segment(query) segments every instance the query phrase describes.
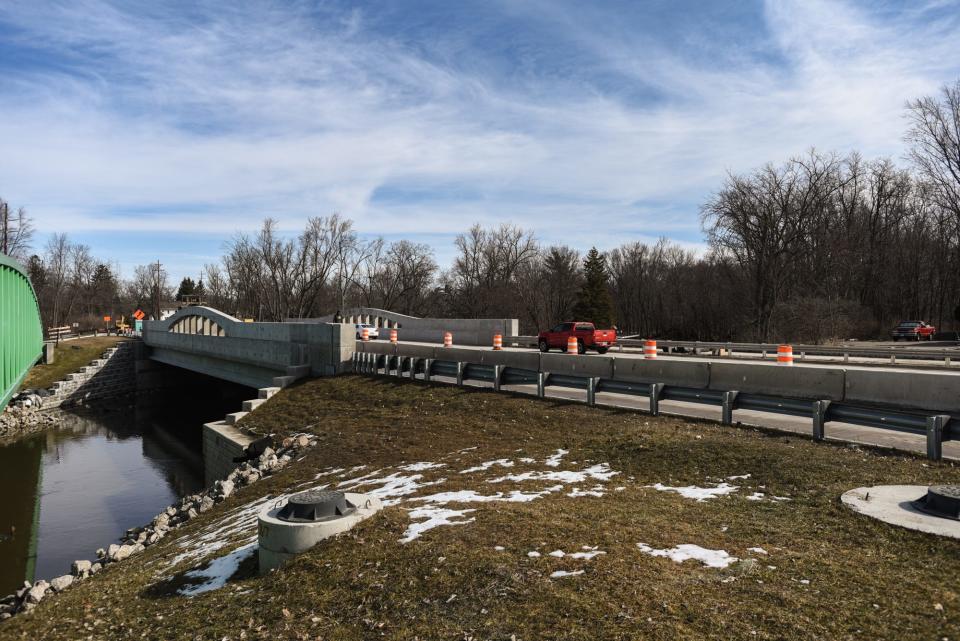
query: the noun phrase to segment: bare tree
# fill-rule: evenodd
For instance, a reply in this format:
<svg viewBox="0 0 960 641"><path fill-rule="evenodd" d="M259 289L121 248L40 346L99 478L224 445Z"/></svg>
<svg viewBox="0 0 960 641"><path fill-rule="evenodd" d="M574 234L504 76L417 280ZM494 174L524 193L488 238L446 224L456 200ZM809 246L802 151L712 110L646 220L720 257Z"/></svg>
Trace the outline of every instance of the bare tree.
<svg viewBox="0 0 960 641"><path fill-rule="evenodd" d="M33 227L32 222L27 215L25 209L21 207L13 211L8 203L0 198L0 252L18 260L22 262L26 260L33 234Z"/></svg>
<svg viewBox="0 0 960 641"><path fill-rule="evenodd" d="M905 139L911 144L910 156L920 173L934 187L933 194L940 206L951 211L960 222L960 79L952 85L943 85L940 98L929 96L920 98L906 104L911 125Z"/></svg>

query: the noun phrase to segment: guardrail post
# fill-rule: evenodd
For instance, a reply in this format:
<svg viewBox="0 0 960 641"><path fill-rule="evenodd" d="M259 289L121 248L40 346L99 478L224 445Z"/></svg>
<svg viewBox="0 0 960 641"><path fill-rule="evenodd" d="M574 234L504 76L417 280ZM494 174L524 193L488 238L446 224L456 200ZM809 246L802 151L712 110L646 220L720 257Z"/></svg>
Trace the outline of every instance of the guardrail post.
<svg viewBox="0 0 960 641"><path fill-rule="evenodd" d="M892 364L896 364L896 356L895 354L891 354L890 359L890 363Z"/></svg>
<svg viewBox="0 0 960 641"><path fill-rule="evenodd" d="M402 356L398 355L396 358L396 367L397 365L396 373L396 377L401 378L403 373L403 368L406 358Z"/></svg>
<svg viewBox="0 0 960 641"><path fill-rule="evenodd" d="M659 398L662 392L664 385L659 383L650 384L649 399L649 409L652 416L659 416Z"/></svg>
<svg viewBox="0 0 960 641"><path fill-rule="evenodd" d="M431 379L431 372L433 360L429 358L424 358L424 381L429 382Z"/></svg>
<svg viewBox="0 0 960 641"><path fill-rule="evenodd" d="M462 386L464 381L465 366L465 362L458 361L457 366L456 383L458 386Z"/></svg>
<svg viewBox="0 0 960 641"><path fill-rule="evenodd" d="M410 356L409 363L410 361L409 377L412 381L416 379L416 372L417 364L419 359Z"/></svg>
<svg viewBox="0 0 960 641"><path fill-rule="evenodd" d="M831 401L827 400L813 401L812 415L813 427L812 437L816 441L822 441L825 437L825 426L827 414Z"/></svg>
<svg viewBox="0 0 960 641"><path fill-rule="evenodd" d="M950 417L949 415L935 415L927 418L927 458L931 460L938 461L942 459L942 446L943 434L945 426Z"/></svg>
<svg viewBox="0 0 960 641"><path fill-rule="evenodd" d="M541 371L537 373L537 396L540 398L545 398L545 393L546 380L547 374Z"/></svg>
<svg viewBox="0 0 960 641"><path fill-rule="evenodd" d="M850 362L849 361L849 354L848 352L844 352L843 355L843 359L844 363Z"/></svg>
<svg viewBox="0 0 960 641"><path fill-rule="evenodd" d="M494 376L493 387L494 391L499 392L501 387L501 377L503 369L503 365L494 365Z"/></svg>
<svg viewBox="0 0 960 641"><path fill-rule="evenodd" d="M723 393L722 406L722 424L727 425L732 425L733 421L733 411L735 407L736 398L739 392L735 391L727 391Z"/></svg>
<svg viewBox="0 0 960 641"><path fill-rule="evenodd" d="M596 393L599 382L599 377L590 377L587 381L587 404L590 406L594 406L596 403Z"/></svg>

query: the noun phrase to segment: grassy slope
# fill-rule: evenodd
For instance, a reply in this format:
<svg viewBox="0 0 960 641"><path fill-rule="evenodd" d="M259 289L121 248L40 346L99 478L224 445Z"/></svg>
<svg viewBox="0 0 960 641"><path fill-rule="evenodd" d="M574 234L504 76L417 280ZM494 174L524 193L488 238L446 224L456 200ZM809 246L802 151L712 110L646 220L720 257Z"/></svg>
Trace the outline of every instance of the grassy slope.
<svg viewBox="0 0 960 641"><path fill-rule="evenodd" d="M50 387L54 382L61 380L68 374L74 372L98 358L107 349L119 342L127 339L120 337L111 337L104 336L85 338L63 342L56 346L54 363L50 365L36 365L27 376L22 387L26 389L37 389Z"/></svg>
<svg viewBox="0 0 960 641"><path fill-rule="evenodd" d="M441 490L537 489L532 485L488 485L477 475L459 475L452 470L496 458L545 457L559 447L570 450L561 469L580 469L585 461L606 462L623 472L608 485L628 488L599 498L571 498L559 493L534 502L473 504L475 523L434 529L408 545L396 543L410 522L403 505L391 507L339 539L312 549L275 574L238 581L218 591L192 598L157 596L149 588L166 574L156 561L177 551L175 537L39 606L35 612L0 625L0 639L52 639L243 639L566 639L960 639L960 542L895 528L852 513L838 503L840 493L855 486L888 483L960 482L960 469L951 465L740 429L606 409L400 381L345 378L311 381L283 392L245 420L280 433L308 426L322 439L304 461L240 492L184 528L180 538L223 516L225 511L271 492L280 492L330 466L446 460L450 468L423 473L427 479L448 477ZM746 557L748 547L761 546L771 553L752 568L742 565L720 570L640 554L638 541L660 548L691 542ZM645 487L650 484L687 485L744 473L753 474L738 494L700 503ZM608 553L587 562L527 557L527 551L576 550L582 545L597 545ZM791 496L787 503L746 501L744 496L763 485L771 494ZM583 576L550 581L552 570L585 568ZM477 450L450 455L473 445Z"/></svg>

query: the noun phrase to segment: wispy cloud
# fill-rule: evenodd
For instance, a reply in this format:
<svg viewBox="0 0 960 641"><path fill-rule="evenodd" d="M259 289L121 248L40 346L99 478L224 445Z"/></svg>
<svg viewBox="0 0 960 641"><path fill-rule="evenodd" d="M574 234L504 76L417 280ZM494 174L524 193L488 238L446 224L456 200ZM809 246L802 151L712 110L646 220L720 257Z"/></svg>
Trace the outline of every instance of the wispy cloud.
<svg viewBox="0 0 960 641"><path fill-rule="evenodd" d="M221 3L137 5L90 0L70 3L4 3L0 9L0 195L31 210L42 230L83 233L110 252L110 234L121 226L150 249L154 231L219 235L224 239L272 214L293 230L308 216L340 212L355 219L362 232L427 238L445 258L451 236L473 222L511 221L535 229L544 241L606 246L665 235L694 245L700 241L697 208L729 170L740 171L808 148L859 149L869 155L902 156L903 103L960 76L960 4L946 1L900 6L814 1L666 4L644 9L633 3L399 3L393 6L296 3Z"/></svg>

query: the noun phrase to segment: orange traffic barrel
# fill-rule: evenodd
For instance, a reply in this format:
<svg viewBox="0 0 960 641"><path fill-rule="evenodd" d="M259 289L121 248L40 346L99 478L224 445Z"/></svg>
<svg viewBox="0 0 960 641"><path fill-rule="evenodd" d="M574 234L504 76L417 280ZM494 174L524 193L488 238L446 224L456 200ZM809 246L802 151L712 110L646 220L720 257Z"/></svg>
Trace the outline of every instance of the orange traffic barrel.
<svg viewBox="0 0 960 641"><path fill-rule="evenodd" d="M363 342L364 341L369 341L369 328L364 327L361 333Z"/></svg>
<svg viewBox="0 0 960 641"><path fill-rule="evenodd" d="M644 346L643 351L645 359L657 359L657 344L655 340L644 340Z"/></svg>
<svg viewBox="0 0 960 641"><path fill-rule="evenodd" d="M570 335L567 342L567 354L578 354L579 350L578 349L578 342L576 338Z"/></svg>
<svg viewBox="0 0 960 641"><path fill-rule="evenodd" d="M779 345L777 352L777 363L784 365L793 365L793 353L791 345Z"/></svg>
<svg viewBox="0 0 960 641"><path fill-rule="evenodd" d="M493 337L493 350L502 350L502 335L496 333Z"/></svg>
<svg viewBox="0 0 960 641"><path fill-rule="evenodd" d="M451 332L445 332L443 338L443 343L444 347L451 347L453 343L452 334Z"/></svg>
<svg viewBox="0 0 960 641"><path fill-rule="evenodd" d="M398 333L396 329L391 329L390 332L390 342L395 345L398 341Z"/></svg>

